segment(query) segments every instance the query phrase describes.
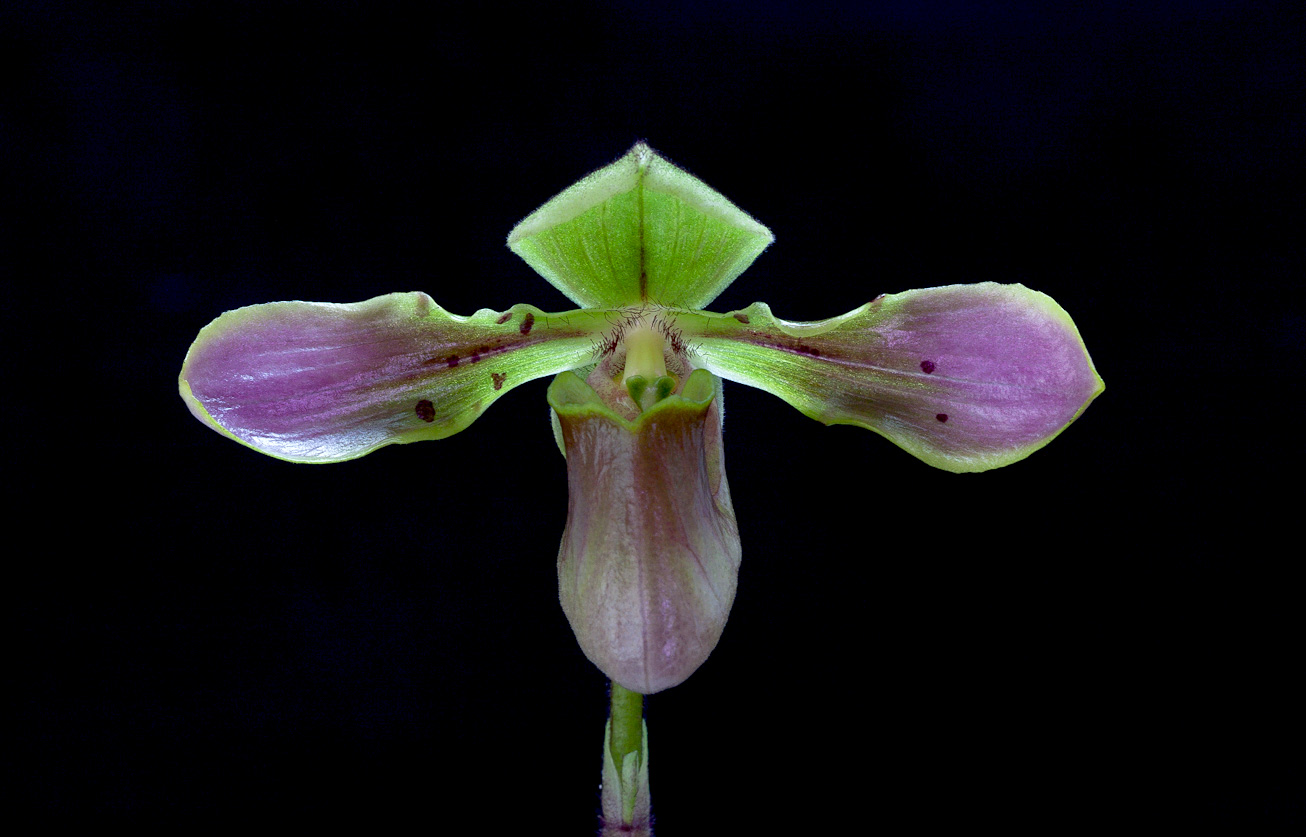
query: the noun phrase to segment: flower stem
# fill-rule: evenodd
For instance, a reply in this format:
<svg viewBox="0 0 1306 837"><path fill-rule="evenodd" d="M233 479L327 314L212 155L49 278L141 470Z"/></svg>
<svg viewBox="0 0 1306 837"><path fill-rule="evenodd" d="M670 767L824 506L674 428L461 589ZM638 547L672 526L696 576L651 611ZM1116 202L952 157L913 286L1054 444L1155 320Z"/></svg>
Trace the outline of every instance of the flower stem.
<svg viewBox="0 0 1306 837"><path fill-rule="evenodd" d="M610 747L614 762L618 765L622 764L627 753L634 752L638 754L642 740L642 726L643 695L626 689L614 681L611 685Z"/></svg>
<svg viewBox="0 0 1306 837"><path fill-rule="evenodd" d="M628 690L613 681L611 688L611 714L605 730L601 828L602 837L652 837L650 802L648 783L648 753L647 728L642 719L643 694Z"/></svg>

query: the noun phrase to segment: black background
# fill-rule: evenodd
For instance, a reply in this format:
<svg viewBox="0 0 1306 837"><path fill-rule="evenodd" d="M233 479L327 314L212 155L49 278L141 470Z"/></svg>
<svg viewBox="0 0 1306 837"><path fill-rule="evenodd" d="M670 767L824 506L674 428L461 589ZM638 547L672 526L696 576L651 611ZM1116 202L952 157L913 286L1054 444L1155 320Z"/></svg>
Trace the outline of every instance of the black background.
<svg viewBox="0 0 1306 837"><path fill-rule="evenodd" d="M1306 820L1299 730L1301 657L1300 512L1303 212L1297 183L1304 138L1299 3L1104 4L1047 14L1036 4L615 3L543 4L523 12L470 3L435 13L384 4L8 5L0 15L7 194L6 357L12 645L3 783L13 811L194 820L272 815L307 824L366 814L381 827L419 817L438 833L594 829L606 681L580 654L557 602L554 561L566 511L566 475L549 430L544 379L512 391L463 434L327 467L292 466L245 450L195 423L176 394L176 375L195 332L225 309L282 298L353 302L391 291L424 290L456 314L526 302L561 311L571 304L502 246L513 223L641 138L774 230L777 242L711 306L725 312L761 299L793 321L833 317L886 292L969 281L1020 282L1054 296L1075 318L1108 389L1073 427L1026 462L981 476L938 473L867 431L818 425L767 394L727 384L726 461L745 549L738 596L721 645L688 683L648 700L654 809L663 835L977 825L1055 831L1072 823L1268 827Z"/></svg>

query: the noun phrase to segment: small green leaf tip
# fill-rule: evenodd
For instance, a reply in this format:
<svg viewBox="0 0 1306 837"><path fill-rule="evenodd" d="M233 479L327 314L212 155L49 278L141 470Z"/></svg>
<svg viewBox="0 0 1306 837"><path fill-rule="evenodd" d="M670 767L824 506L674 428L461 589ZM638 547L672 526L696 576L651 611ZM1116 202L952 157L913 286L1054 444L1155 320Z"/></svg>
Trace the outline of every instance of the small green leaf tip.
<svg viewBox="0 0 1306 837"><path fill-rule="evenodd" d="M651 302L669 307L699 309L714 300L773 240L771 232L706 184L664 160L644 143L638 143L622 158L563 191L518 224L508 237L508 246L574 302L586 308L619 308Z"/></svg>
<svg viewBox="0 0 1306 837"><path fill-rule="evenodd" d="M651 819L651 799L649 791L647 725L642 719L637 719L641 738L638 748L625 753L619 764L613 755L611 718L605 726L601 796L602 826L599 837L648 837L652 836Z"/></svg>

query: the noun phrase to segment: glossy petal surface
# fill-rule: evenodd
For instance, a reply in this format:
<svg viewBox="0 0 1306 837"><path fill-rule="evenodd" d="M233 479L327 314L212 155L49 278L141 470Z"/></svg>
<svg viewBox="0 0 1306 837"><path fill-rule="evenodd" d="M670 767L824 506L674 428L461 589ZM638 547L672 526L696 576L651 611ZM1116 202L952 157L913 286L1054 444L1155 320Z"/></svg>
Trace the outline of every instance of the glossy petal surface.
<svg viewBox="0 0 1306 837"><path fill-rule="evenodd" d="M678 685L699 667L719 641L733 600L740 558L740 539L721 460L721 420L715 397L719 381L701 369L690 376L681 394L667 397L630 422L615 415L576 374L562 373L549 388L549 400L558 417L566 450L569 492L568 518L558 559L559 587L563 608L585 654L611 679L633 691L648 694Z"/></svg>
<svg viewBox="0 0 1306 837"><path fill-rule="evenodd" d="M824 424L849 423L872 429L933 466L956 472L982 471L1020 460L1047 443L1071 423L1104 388L1072 320L1050 297L1018 285L980 284L921 289L882 297L843 316L809 324L777 320L764 303L727 315L704 314L681 318L695 355L695 363L722 377L768 390Z"/></svg>
<svg viewBox="0 0 1306 837"><path fill-rule="evenodd" d="M772 233L710 187L664 160L641 142L618 161L593 173L559 194L518 224L508 237L508 246L568 297L585 308L617 308L651 302L674 307L695 309L705 307L749 265L773 239Z"/></svg>
<svg viewBox="0 0 1306 837"><path fill-rule="evenodd" d="M297 462L327 463L358 457L386 444L444 438L465 428L501 395L524 382L583 364L592 354L593 333L607 324L600 313L578 311L552 315L523 304L502 313L484 309L467 318L448 313L423 293L396 293L353 304L282 302L251 306L224 313L201 331L186 357L179 383L182 395L194 415L217 431L268 455Z"/></svg>

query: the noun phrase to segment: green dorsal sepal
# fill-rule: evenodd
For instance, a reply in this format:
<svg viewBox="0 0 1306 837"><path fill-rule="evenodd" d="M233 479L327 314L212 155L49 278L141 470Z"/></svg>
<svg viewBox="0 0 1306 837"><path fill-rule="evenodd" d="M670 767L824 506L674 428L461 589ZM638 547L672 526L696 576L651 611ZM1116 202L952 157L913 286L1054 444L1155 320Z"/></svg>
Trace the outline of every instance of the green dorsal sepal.
<svg viewBox="0 0 1306 837"><path fill-rule="evenodd" d="M774 238L769 230L698 179L667 162L641 142L620 159L567 188L518 224L508 237L508 246L567 296L585 308L618 308L652 302L668 306L692 309L704 308L750 264Z"/></svg>

